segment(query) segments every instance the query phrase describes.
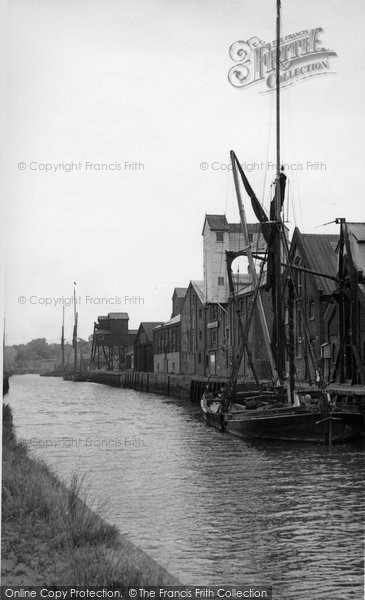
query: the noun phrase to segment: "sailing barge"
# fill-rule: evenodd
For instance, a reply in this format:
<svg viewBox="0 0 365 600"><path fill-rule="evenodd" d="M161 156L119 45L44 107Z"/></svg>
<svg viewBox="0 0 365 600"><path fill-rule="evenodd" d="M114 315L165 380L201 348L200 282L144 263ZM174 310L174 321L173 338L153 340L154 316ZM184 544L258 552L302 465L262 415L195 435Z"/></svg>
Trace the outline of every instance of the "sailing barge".
<svg viewBox="0 0 365 600"><path fill-rule="evenodd" d="M208 387L201 400L201 408L208 424L221 430L243 437L299 442L326 443L330 444L349 441L359 437L363 423L363 417L361 413L346 406L336 406L326 388L319 364L314 365L316 372L317 394L300 399L295 391L293 334L286 338L283 314L282 297L286 285L289 299L288 308L292 310L298 291L295 287L295 270L308 270L298 265L289 264L289 246L282 217L282 209L284 201L286 177L280 165L280 52L276 54L276 165L275 194L270 207L270 215L266 214L249 183L235 153L231 151L231 162L245 247L239 252L226 252L227 269L230 291L238 318L240 330L241 346L239 354L233 362L230 375L226 384L218 395L211 394ZM272 384L270 388L261 386L257 378L248 343L248 336L254 309L259 314L272 375ZM233 282L232 263L238 256L247 256L254 290L254 299L251 312L245 324L242 320ZM246 218L241 196L240 178L251 201L252 207L261 225L262 233L267 245L266 256L254 255L251 249ZM257 275L255 259L259 259L266 263L266 291L271 290L274 319L273 330L270 336L259 288L262 284L263 268ZM344 219L338 219L341 226L340 243L340 266L338 295L346 294L341 267L346 261L351 265L351 253ZM256 383L255 389L237 390L237 382L240 365L245 352ZM339 369L343 377L346 364L355 365L357 353L353 352L355 360L346 361L346 349L339 348ZM280 0L277 0L276 35L276 47L280 48ZM289 378L285 377L285 361L289 361ZM350 279L352 288L356 279L353 275ZM346 319L342 308L343 324ZM349 335L341 337L342 343Z"/></svg>
<svg viewBox="0 0 365 600"><path fill-rule="evenodd" d="M222 431L226 431L239 437L283 441L333 444L351 441L359 437L361 431L362 417L361 413L345 410L328 409L326 417L326 411L319 401L311 406L277 406L269 404L263 404L261 408L255 409L248 409L243 405L232 403L227 411L222 409L220 401L210 400L209 395L204 394L201 405L208 424Z"/></svg>
<svg viewBox="0 0 365 600"><path fill-rule="evenodd" d="M76 309L77 304L76 299L76 284L74 281L74 290L73 294L74 298L74 324L73 331L72 344L74 351L74 359L73 370L68 371L64 374L63 379L68 381L83 382L88 381L89 375L86 370L82 356L80 351L80 357L78 360L78 313ZM64 344L64 337L63 340L62 344Z"/></svg>

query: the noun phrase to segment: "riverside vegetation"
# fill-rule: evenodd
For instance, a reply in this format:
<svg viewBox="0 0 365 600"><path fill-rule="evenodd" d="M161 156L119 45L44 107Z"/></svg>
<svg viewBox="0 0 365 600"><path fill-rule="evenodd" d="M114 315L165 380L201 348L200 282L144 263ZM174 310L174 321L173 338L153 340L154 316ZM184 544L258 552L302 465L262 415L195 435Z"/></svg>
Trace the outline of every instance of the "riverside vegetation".
<svg viewBox="0 0 365 600"><path fill-rule="evenodd" d="M17 440L14 433L11 408L5 403L3 409L2 530L2 585L42 585L46 586L69 585L122 586L135 585L179 585L178 581L141 550L135 546L113 526L107 523L95 512L103 511L103 505L91 502L80 478L73 476L69 487L59 480L41 460L29 456L26 444Z"/></svg>

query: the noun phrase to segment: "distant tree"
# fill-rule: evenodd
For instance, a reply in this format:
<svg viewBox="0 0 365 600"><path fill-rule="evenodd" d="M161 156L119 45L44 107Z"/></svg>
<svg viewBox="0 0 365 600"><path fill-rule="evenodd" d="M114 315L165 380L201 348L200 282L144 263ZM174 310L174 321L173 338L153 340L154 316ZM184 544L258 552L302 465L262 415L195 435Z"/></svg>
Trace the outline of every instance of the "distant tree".
<svg viewBox="0 0 365 600"><path fill-rule="evenodd" d="M78 341L78 344L80 351L84 358L87 358L91 353L91 343L80 338Z"/></svg>
<svg viewBox="0 0 365 600"><path fill-rule="evenodd" d="M29 343L10 346L6 347L6 353L8 357L7 362L15 367L19 363L22 368L27 361L50 360L59 361L61 356L61 344L56 343L48 344L45 338L37 338L30 341ZM91 343L79 337L78 342L79 351L86 360L91 355ZM66 362L71 361L73 356L73 347L69 342L65 341L65 358Z"/></svg>
<svg viewBox="0 0 365 600"><path fill-rule="evenodd" d="M23 362L27 360L31 359L34 357L29 349L26 345L22 344L18 345L13 346L13 347L16 351L16 362Z"/></svg>
<svg viewBox="0 0 365 600"><path fill-rule="evenodd" d="M38 338L33 340L27 344L27 348L33 353L40 358L44 358L44 359L53 357L52 356L52 351L49 347L47 342L45 338Z"/></svg>
<svg viewBox="0 0 365 600"><path fill-rule="evenodd" d="M56 359L57 358L59 357L61 350L61 344L53 343L54 344L49 344L49 350L51 354L51 357Z"/></svg>
<svg viewBox="0 0 365 600"><path fill-rule="evenodd" d="M4 370L8 370L13 368L15 364L17 357L17 352L15 348L10 346L6 346L4 349Z"/></svg>

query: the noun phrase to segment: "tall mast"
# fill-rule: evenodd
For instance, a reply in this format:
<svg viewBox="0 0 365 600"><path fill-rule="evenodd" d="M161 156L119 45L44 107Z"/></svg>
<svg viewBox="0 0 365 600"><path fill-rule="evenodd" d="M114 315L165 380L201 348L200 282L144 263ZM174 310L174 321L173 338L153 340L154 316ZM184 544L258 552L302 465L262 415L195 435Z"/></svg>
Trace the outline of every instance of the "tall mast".
<svg viewBox="0 0 365 600"><path fill-rule="evenodd" d="M6 362L6 354L5 350L6 344L6 316L4 312L3 329L3 373L5 372Z"/></svg>
<svg viewBox="0 0 365 600"><path fill-rule="evenodd" d="M61 361L62 369L64 369L65 363L64 343L64 325L65 311L65 307L63 303L62 325L61 336Z"/></svg>
<svg viewBox="0 0 365 600"><path fill-rule="evenodd" d="M74 358L74 373L76 373L77 369L77 334L78 318L78 314L76 308L76 284L74 281L74 325L73 336Z"/></svg>
<svg viewBox="0 0 365 600"><path fill-rule="evenodd" d="M256 269L252 253L251 244L249 238L247 222L240 189L236 164L234 154L235 153L231 152L231 160L237 199L243 235L245 247L247 254L253 289L256 290L258 283ZM260 320L263 332L264 340L265 345L270 364L272 375L275 382L277 381L278 375L275 364L266 317L260 292L258 289L257 300L257 306Z"/></svg>
<svg viewBox="0 0 365 600"><path fill-rule="evenodd" d="M275 281L274 285L275 303L275 335L276 363L279 380L283 382L285 366L284 344L282 339L283 333L282 305L281 292L281 235L282 231L281 208L281 193L280 170L280 32L281 0L277 0L276 7L276 170L275 193L275 213L274 217L275 225L275 242L274 246L275 258Z"/></svg>
<svg viewBox="0 0 365 600"><path fill-rule="evenodd" d="M276 9L277 9L276 22L276 180L280 187L280 119L280 20L281 0L277 0ZM280 206L278 213L280 214Z"/></svg>

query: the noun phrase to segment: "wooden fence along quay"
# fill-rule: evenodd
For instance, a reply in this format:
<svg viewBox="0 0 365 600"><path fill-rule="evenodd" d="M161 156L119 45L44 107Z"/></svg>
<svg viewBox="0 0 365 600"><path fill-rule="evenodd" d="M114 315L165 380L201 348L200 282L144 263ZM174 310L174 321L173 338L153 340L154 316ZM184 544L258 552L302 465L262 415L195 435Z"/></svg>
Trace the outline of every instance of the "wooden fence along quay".
<svg viewBox="0 0 365 600"><path fill-rule="evenodd" d="M208 384L210 392L217 392L226 384L226 380L222 378L208 378L148 372L118 371L95 371L90 374L89 381L120 388L125 388L147 393L152 393L183 400L189 400L195 403L200 403L201 397ZM363 432L365 433L365 403L364 390L363 386L349 386L348 394L345 399L346 408L355 411L360 411L364 416ZM304 386L301 391L304 394L308 393L311 394L314 390L309 386Z"/></svg>
<svg viewBox="0 0 365 600"><path fill-rule="evenodd" d="M147 372L140 372L96 371L91 374L89 380L97 383L109 385L115 387L126 388L148 393L153 393L186 400L190 400L199 403L207 383L209 386L210 390L214 392L220 389L225 383L224 379L195 378L190 376L166 374Z"/></svg>

